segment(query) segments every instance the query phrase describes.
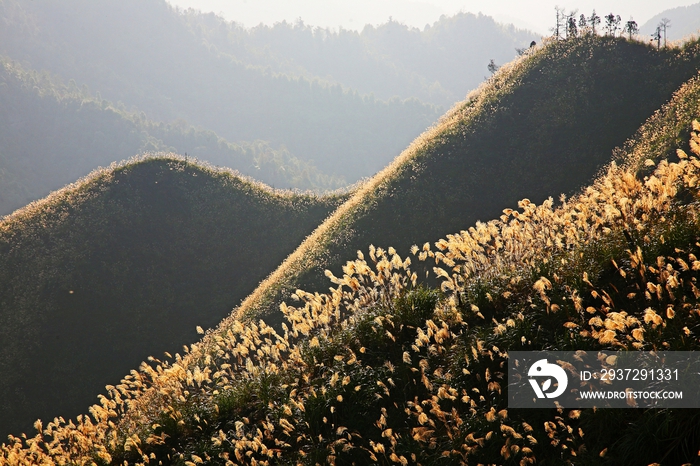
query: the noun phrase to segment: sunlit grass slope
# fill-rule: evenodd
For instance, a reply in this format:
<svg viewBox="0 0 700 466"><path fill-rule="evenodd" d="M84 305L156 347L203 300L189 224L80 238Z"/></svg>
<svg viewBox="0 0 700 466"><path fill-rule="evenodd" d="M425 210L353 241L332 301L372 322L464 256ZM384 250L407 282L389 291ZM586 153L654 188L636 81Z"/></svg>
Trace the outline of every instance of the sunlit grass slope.
<svg viewBox="0 0 700 466"><path fill-rule="evenodd" d="M39 463L167 464L350 465L582 464L587 465L692 464L697 461L700 415L697 410L513 410L507 408L507 384L504 368L509 350L700 350L700 191L700 122L700 78L693 78L676 93L671 102L645 124L592 184L556 207L550 198L539 205L525 198L488 223L478 223L435 243L413 248L412 257L399 256L394 248L364 247L337 277L328 273L329 294L299 292L282 307L287 323L282 335L264 323L248 325L236 322L222 332L214 332L173 360L142 365L75 423L54 422L37 425L42 435L11 439L0 452L0 460L13 465L27 461ZM417 264L430 264L440 286L431 289L414 271Z"/></svg>
<svg viewBox="0 0 700 466"><path fill-rule="evenodd" d="M2 436L28 428L38 417L73 416L85 410L108 383L115 383L149 355L181 350L183 343L197 341L196 326L210 327L216 324L271 271L343 200L341 195L322 197L273 190L229 171L213 169L168 154L130 161L101 170L3 219L0 223L0 432Z"/></svg>
<svg viewBox="0 0 700 466"><path fill-rule="evenodd" d="M368 245L394 245L399 252L406 252L411 245L443 236L481 219L495 218L506 207L527 196L535 202L570 192L590 181L603 164L609 161L613 149L624 142L685 81L697 73L700 63L698 42L687 44L683 49L657 50L643 44L588 35L575 40L552 43L502 69L466 101L458 105L433 128L419 138L385 170L373 178L309 237L241 306L238 317L254 320L264 316L269 323L280 323L279 304L298 288L322 292L327 286L318 280L326 267L338 274L344 259Z"/></svg>

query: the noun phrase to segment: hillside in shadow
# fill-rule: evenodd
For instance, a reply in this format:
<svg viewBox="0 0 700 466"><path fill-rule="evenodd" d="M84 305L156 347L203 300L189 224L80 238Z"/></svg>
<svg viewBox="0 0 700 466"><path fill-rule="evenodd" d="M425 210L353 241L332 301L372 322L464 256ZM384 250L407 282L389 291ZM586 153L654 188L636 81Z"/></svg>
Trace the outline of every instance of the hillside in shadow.
<svg viewBox="0 0 700 466"><path fill-rule="evenodd" d="M103 169L4 218L0 223L0 431L3 435L28 429L37 418L72 417L83 411L108 384L113 384L150 355L181 351L183 344L197 340L196 326L212 327L223 318L344 199L344 195L317 196L276 191L226 170L210 168L170 154L129 161Z"/></svg>

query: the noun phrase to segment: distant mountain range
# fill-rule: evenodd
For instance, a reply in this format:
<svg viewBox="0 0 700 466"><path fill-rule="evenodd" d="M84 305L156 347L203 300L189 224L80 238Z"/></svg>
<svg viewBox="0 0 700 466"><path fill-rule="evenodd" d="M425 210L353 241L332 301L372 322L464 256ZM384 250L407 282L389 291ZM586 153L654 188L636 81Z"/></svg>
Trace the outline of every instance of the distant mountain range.
<svg viewBox="0 0 700 466"><path fill-rule="evenodd" d="M658 25L665 18L670 20L670 24L666 31L666 36L667 40L674 41L682 39L692 34L700 35L700 2L690 6L678 7L666 10L658 14L640 26L640 34L650 36L654 34Z"/></svg>
<svg viewBox="0 0 700 466"><path fill-rule="evenodd" d="M243 30L212 15L178 12L163 0L136 1L98 0L32 2L28 0L6 0L0 8L0 18L6 26L0 30L0 52L29 70L45 70L95 96L100 101L104 99L156 122L172 123L177 120L212 131L232 143L264 142L277 150L288 151L292 157L348 184L373 174L385 166L452 103L461 99L488 74L486 67L490 58L505 62L516 55L515 48L527 47L533 35L498 25L489 17L466 15L447 18L422 33L393 22L360 34L313 30L305 26L284 24L271 28ZM411 44L412 53L406 54L407 44Z"/></svg>
<svg viewBox="0 0 700 466"><path fill-rule="evenodd" d="M130 158L135 154L158 151L177 151L182 154L207 160L211 164L231 167L246 175L278 188L310 189L324 191L340 188L347 184L344 179L323 174L312 164L295 158L282 147L274 148L264 141L230 143L210 131L193 128L185 122L159 123L147 119L144 113L128 113L121 105L101 100L71 84L63 84L56 76L24 70L18 63L0 58L0 215L5 215L84 176L95 168Z"/></svg>

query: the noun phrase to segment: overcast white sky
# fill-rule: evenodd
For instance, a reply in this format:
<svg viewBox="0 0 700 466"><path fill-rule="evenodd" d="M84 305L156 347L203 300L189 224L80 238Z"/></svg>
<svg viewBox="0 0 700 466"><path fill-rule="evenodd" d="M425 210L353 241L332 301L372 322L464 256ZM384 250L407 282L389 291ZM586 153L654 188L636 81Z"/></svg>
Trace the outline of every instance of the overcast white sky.
<svg viewBox="0 0 700 466"><path fill-rule="evenodd" d="M207 12L212 11L246 26L254 26L261 23L270 24L284 20L292 22L300 17L307 25L360 30L366 23L377 24L386 22L390 16L408 25L423 28L426 24L435 22L442 14L451 15L461 11L486 14L501 22L512 23L519 27L530 29L541 34L547 34L553 23L555 5L589 15L594 8L600 16L612 12L621 16L625 21L633 17L640 26L656 14L670 8L695 4L698 0L495 0L486 1L481 0L168 0L171 4L186 8L192 7Z"/></svg>

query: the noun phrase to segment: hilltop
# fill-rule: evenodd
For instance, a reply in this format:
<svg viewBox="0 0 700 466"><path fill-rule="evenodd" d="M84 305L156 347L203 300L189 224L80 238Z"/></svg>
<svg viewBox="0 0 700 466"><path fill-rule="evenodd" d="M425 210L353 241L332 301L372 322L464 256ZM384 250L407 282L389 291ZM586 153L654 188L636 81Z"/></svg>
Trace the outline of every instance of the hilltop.
<svg viewBox="0 0 700 466"><path fill-rule="evenodd" d="M332 288L325 295L299 290L283 308L288 325L282 335L263 323L246 326L236 321L223 332L213 332L172 361L153 361L134 372L73 425L59 422L36 426L44 432L28 439L14 438L0 452L0 458L11 464L30 462L150 462L285 464L561 464L687 464L697 460L698 410L508 409L504 365L511 350L700 350L698 305L699 241L700 122L691 120L700 116L700 77L694 77L676 92L670 102L642 126L594 181L557 207L551 198L539 204L523 199L490 222L476 224L412 251L413 258L370 245L348 262L338 277L328 274ZM431 287L411 268L426 261L434 266L439 287Z"/></svg>
<svg viewBox="0 0 700 466"><path fill-rule="evenodd" d="M276 148L283 146L295 157L305 162L312 162L323 173L344 178L349 184L380 170L443 112L436 107L411 98L380 100L345 87L299 76L289 76L246 63L218 49L193 33L185 18L163 0L94 0L60 1L4 0L0 6L0 52L32 69L46 70L68 82L72 79L109 101L142 111L148 119L158 122L170 122L181 119L194 126L208 129L232 143L261 140Z"/></svg>
<svg viewBox="0 0 700 466"><path fill-rule="evenodd" d="M648 117L666 101L681 84L695 75L700 65L700 45L693 41L682 48L657 50L649 45L617 38L585 36L575 39L551 43L503 68L467 100L457 105L434 127L419 138L388 167L363 186L301 245L240 307L237 316L254 322L263 316L270 325L280 323L279 305L299 288L311 291L326 291L326 285L321 279L324 269L338 275L346 258L369 245L393 245L400 254L406 254L410 247L447 235L479 220L497 217L505 207L516 204L524 196L538 204L550 196L568 195L591 180L600 168L610 160L613 149L623 144Z"/></svg>
<svg viewBox="0 0 700 466"><path fill-rule="evenodd" d="M320 191L336 189L346 184L343 180L323 175L311 164L295 158L282 148L274 148L261 141L232 144L210 131L193 128L183 121L166 124L148 120L143 112L127 112L124 107L100 98L81 88L73 80L66 84L48 73L25 69L17 63L0 56L0 215L5 215L86 175L96 168L149 151L171 151L202 159L214 164L228 167L278 188L314 189Z"/></svg>
<svg viewBox="0 0 700 466"><path fill-rule="evenodd" d="M0 220L0 434L27 430L37 418L73 417L90 405L107 383L117 383L123 375L150 355L181 351L182 344L197 340L196 326L207 328L216 324L307 236L347 196L338 194L321 197L273 190L228 170L211 168L174 155L158 155L111 165Z"/></svg>

